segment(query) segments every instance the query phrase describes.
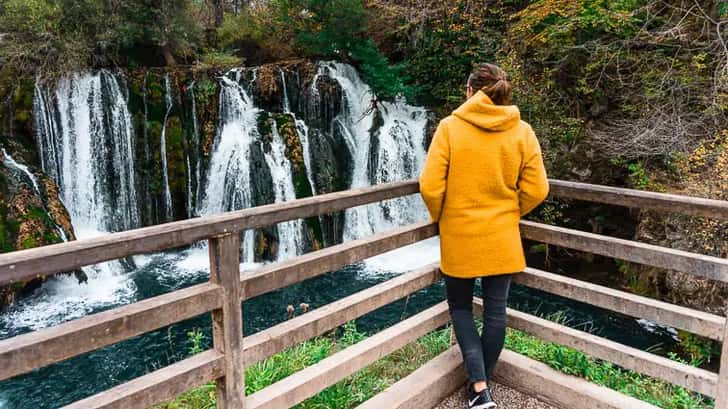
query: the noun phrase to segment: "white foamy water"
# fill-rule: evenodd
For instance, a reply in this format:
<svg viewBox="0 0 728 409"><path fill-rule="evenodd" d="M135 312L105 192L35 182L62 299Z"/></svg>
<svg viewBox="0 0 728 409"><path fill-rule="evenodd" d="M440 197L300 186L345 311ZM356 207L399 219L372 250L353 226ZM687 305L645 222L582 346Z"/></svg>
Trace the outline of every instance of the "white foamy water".
<svg viewBox="0 0 728 409"><path fill-rule="evenodd" d="M59 185L61 198L69 212L76 235L79 239L91 239L110 232L127 230L140 226L135 186L131 115L128 111L126 97L114 75L104 71L95 73L81 73L62 78L56 85L54 92L37 84L35 90L34 114L36 135L42 154L42 167ZM38 329L83 316L97 309L129 302L135 299L136 287L119 260L83 268L88 280L80 284L73 275L52 277L29 296L17 302L1 318L7 328Z"/></svg>
<svg viewBox="0 0 728 409"><path fill-rule="evenodd" d="M199 215L209 215L252 207L252 189L250 176L251 146L257 133L257 117L259 110L254 106L250 97L239 83L240 71L234 71L231 78L227 76L221 78L220 105L220 130L212 154L201 206L199 210ZM246 231L243 240L243 261L254 262L254 231Z"/></svg>
<svg viewBox="0 0 728 409"><path fill-rule="evenodd" d="M272 123L272 130L273 139L270 143L270 151L263 154L270 170L273 184L273 190L275 197L275 202L277 203L296 199L295 194L295 189L292 179L292 166L285 154L285 145L275 123ZM284 260L297 255L301 254L303 247L303 223L300 219L277 224L278 238L278 245L277 260Z"/></svg>
<svg viewBox="0 0 728 409"><path fill-rule="evenodd" d="M340 128L353 158L353 174L350 188L358 188L385 183L410 179L418 176L426 155L424 143L427 114L425 109L408 105L401 101L393 103L381 102L375 105L370 87L362 81L355 69L349 65L337 63L322 63L329 75L338 82L344 92L343 111L336 119L336 125ZM426 214L424 204L418 196L414 195L406 198L402 198L350 209L345 212L344 240L351 240L367 236L417 221L425 220ZM375 132L371 132L376 114L381 115L382 125ZM378 142L374 146L372 140Z"/></svg>
<svg viewBox="0 0 728 409"><path fill-rule="evenodd" d="M2 151L4 159L4 164L8 167L15 169L24 174L27 180L35 193L39 195L40 191L39 186L36 178L29 169L26 165L17 162L8 154L3 147Z"/></svg>
<svg viewBox="0 0 728 409"><path fill-rule="evenodd" d="M401 273L408 272L440 261L440 244L438 236L417 243L394 250L366 260L364 262L365 268L368 274Z"/></svg>
<svg viewBox="0 0 728 409"><path fill-rule="evenodd" d="M162 175L164 191L165 207L165 212L166 220L169 221L173 220L173 214L172 201L169 180L169 175L167 161L166 136L166 131L169 117L172 107L172 99L169 74L166 74L164 78L165 82L165 104L166 110L161 131L160 150L161 150L160 155L162 166Z"/></svg>

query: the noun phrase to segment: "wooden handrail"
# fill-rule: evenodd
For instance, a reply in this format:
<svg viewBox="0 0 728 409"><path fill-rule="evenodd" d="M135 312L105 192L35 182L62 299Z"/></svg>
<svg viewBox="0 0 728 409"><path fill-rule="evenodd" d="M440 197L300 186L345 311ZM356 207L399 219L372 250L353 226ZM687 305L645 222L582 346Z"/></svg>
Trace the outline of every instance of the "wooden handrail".
<svg viewBox="0 0 728 409"><path fill-rule="evenodd" d="M147 408L181 394L190 389L219 378L223 376L223 360L224 356L213 350L208 350L110 389L106 391L78 401L64 407L64 409L93 409L97 408L114 409Z"/></svg>
<svg viewBox="0 0 728 409"><path fill-rule="evenodd" d="M693 216L705 217L719 220L728 221L728 201L717 200L686 196L605 186L558 180L550 180L551 194L556 197L568 198L606 204L642 209L685 214Z"/></svg>
<svg viewBox="0 0 728 409"><path fill-rule="evenodd" d="M531 268L527 268L523 273L514 276L514 282L532 288L623 314L652 321L658 324L683 330L719 341L723 340L726 321L724 317L629 293L556 274L546 272Z"/></svg>
<svg viewBox="0 0 728 409"><path fill-rule="evenodd" d="M208 312L221 306L220 287L214 284L206 283L172 292L113 309L90 315L51 327L9 338L0 341L0 380L4 380L30 371L34 369L54 363L182 321Z"/></svg>
<svg viewBox="0 0 728 409"><path fill-rule="evenodd" d="M627 240L560 227L527 221L520 221L521 233L524 238L544 243L645 265L688 273L701 277L728 283L728 259L721 258L667 248L635 241Z"/></svg>
<svg viewBox="0 0 728 409"><path fill-rule="evenodd" d="M332 247L248 272L239 272L239 232L291 220L339 211L347 208L417 193L417 181L407 181L331 194L108 235L99 238L0 255L0 285L114 259L187 245L200 240L210 240L211 282L198 285L65 323L54 327L0 341L0 380L4 379L208 312L213 314L214 348L73 404L71 408L124 408L145 407L171 398L189 388L210 381L217 381L218 403L227 409L268 408L299 402L399 346L447 321L447 307L443 303L341 352L304 371L244 399L244 367L302 341L321 334L355 318L436 282L440 274L433 265L408 273L243 339L240 301L303 281L350 264L437 235L437 226L427 221ZM515 279L519 283L618 312L638 316L724 342L720 376L516 311L508 311L512 326L551 341L564 343L595 357L681 385L706 395L717 397L717 409L728 409L728 395L719 390L728 384L728 319L536 270L530 269ZM728 260L526 221L521 223L523 238L662 268L677 270L728 283ZM716 201L551 180L554 196L728 220L728 202Z"/></svg>

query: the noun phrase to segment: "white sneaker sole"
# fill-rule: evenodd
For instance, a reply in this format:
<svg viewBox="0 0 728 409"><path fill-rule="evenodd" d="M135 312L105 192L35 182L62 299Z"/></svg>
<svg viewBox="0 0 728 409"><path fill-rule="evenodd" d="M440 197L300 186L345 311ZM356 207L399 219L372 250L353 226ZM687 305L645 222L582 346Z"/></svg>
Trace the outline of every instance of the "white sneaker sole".
<svg viewBox="0 0 728 409"><path fill-rule="evenodd" d="M466 409L495 409L498 407L497 406L494 402L491 402L483 404L474 406L472 406L466 405Z"/></svg>

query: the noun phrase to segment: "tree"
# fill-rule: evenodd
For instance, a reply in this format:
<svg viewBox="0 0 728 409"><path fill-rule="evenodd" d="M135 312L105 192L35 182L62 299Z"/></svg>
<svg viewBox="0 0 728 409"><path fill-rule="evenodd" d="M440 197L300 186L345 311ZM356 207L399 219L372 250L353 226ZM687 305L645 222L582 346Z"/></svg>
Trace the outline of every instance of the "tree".
<svg viewBox="0 0 728 409"><path fill-rule="evenodd" d="M119 27L115 34L117 43L123 48L132 49L139 46L149 46L158 47L164 58L167 65L175 65L178 57L188 57L193 55L201 40L202 28L192 16L191 10L193 6L190 0L127 0L121 2L119 7L120 21Z"/></svg>

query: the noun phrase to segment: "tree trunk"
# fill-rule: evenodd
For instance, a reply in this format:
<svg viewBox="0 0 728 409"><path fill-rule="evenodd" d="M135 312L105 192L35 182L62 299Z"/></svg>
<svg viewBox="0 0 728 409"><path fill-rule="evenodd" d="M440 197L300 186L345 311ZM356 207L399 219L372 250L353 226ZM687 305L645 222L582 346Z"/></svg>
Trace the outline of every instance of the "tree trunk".
<svg viewBox="0 0 728 409"><path fill-rule="evenodd" d="M165 44L161 48L161 50L167 66L173 66L177 65L176 59L175 58L169 46Z"/></svg>
<svg viewBox="0 0 728 409"><path fill-rule="evenodd" d="M214 24L216 28L219 28L222 24L224 16L224 0L213 0L214 14Z"/></svg>

